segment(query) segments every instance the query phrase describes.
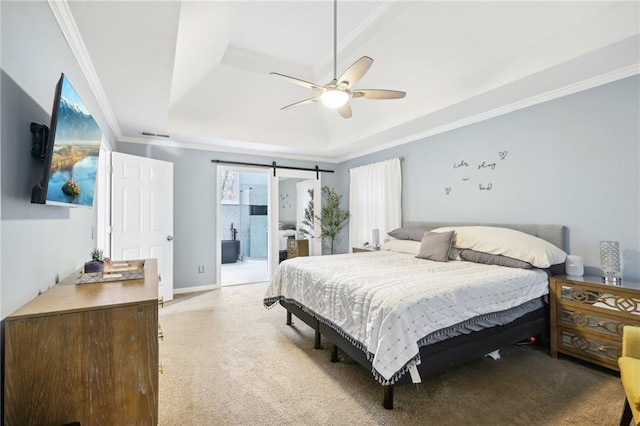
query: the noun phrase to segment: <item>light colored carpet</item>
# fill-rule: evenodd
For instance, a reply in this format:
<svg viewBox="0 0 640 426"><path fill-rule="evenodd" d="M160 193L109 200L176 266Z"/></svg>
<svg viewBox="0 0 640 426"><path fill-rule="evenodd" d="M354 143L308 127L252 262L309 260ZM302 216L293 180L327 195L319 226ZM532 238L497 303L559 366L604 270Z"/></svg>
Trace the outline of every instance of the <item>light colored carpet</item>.
<svg viewBox="0 0 640 426"><path fill-rule="evenodd" d="M160 309L160 321L166 338L160 344L160 356L165 372L160 377L160 425L454 425L467 424L490 425L614 425L618 423L623 401L623 392L617 374L566 358L554 359L538 346L515 346L504 348L498 361L484 358L424 379L418 390L413 384L395 387L395 410L389 411L381 407L382 390L369 371L340 354L340 363L330 363L330 344L323 338L325 349L313 350L313 331L298 319L293 326L285 326L285 311L280 305L268 311L261 305L266 283L227 287L203 293L181 295Z"/></svg>

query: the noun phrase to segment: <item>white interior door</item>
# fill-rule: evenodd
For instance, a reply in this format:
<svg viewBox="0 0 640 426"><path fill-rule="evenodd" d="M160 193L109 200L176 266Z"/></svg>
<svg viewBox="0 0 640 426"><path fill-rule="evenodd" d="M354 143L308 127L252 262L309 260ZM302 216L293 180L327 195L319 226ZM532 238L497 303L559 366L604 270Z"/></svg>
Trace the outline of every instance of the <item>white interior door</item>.
<svg viewBox="0 0 640 426"><path fill-rule="evenodd" d="M112 156L112 244L111 251L113 260L127 260L153 258L157 259L159 278L159 295L165 301L173 300L173 163L114 152Z"/></svg>

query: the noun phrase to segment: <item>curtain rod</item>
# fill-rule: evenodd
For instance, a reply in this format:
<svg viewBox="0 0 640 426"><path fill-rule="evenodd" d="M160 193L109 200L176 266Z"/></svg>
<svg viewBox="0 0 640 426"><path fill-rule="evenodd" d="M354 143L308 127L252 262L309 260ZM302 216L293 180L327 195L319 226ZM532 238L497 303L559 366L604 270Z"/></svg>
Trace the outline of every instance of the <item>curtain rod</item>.
<svg viewBox="0 0 640 426"><path fill-rule="evenodd" d="M277 165L275 161L272 162L272 164L265 164L255 163L241 162L221 160L211 160L212 163L223 164L227 164L247 166L261 167L268 168L273 168L273 176L276 177L276 169L298 170L307 171L316 171L316 179L319 179L319 172L335 173L331 170L320 169L316 164L315 168L308 168L289 166L283 166Z"/></svg>

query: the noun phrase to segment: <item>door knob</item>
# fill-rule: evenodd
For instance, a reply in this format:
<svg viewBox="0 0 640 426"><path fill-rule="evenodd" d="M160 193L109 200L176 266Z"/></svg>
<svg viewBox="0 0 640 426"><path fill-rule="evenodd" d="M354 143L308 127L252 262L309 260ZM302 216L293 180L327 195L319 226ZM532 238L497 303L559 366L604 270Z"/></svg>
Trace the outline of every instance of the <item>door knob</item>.
<svg viewBox="0 0 640 426"><path fill-rule="evenodd" d="M167 240L170 241L174 240L173 239L173 236L169 235L168 237L167 235Z"/></svg>

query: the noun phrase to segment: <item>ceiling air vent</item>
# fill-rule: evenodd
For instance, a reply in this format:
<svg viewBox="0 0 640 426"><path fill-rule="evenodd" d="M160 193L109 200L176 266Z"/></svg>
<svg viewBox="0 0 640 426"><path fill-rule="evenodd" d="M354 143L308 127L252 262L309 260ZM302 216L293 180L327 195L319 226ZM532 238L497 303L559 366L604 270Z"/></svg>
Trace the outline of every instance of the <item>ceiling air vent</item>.
<svg viewBox="0 0 640 426"><path fill-rule="evenodd" d="M155 133L142 131L143 132L140 132L141 135L146 136L155 137L170 138L170 135L163 134L159 134Z"/></svg>

